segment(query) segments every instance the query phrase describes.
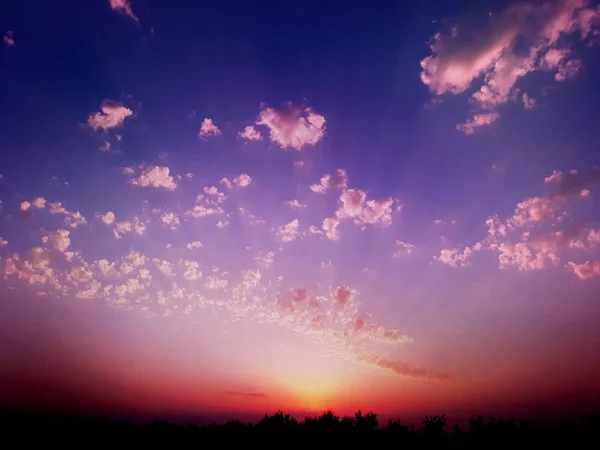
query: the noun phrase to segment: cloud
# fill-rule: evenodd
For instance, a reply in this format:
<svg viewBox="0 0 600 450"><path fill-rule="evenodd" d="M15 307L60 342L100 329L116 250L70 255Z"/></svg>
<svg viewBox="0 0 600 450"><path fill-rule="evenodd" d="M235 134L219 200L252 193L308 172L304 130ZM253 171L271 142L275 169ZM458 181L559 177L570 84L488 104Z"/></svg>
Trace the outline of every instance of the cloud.
<svg viewBox="0 0 600 450"><path fill-rule="evenodd" d="M348 189L343 191L340 197L340 206L336 212L336 216L339 220L352 219L356 225L373 225L386 227L392 224L392 207L395 199L389 198L374 200L366 200L367 196L365 191L354 189Z"/></svg>
<svg viewBox="0 0 600 450"><path fill-rule="evenodd" d="M4 247L4 246L8 245L8 241L5 239L1 237L0 238L0 247Z"/></svg>
<svg viewBox="0 0 600 450"><path fill-rule="evenodd" d="M10 47L15 45L14 33L13 32L9 30L10 31L7 31L3 37L3 40L4 44Z"/></svg>
<svg viewBox="0 0 600 450"><path fill-rule="evenodd" d="M337 218L327 218L323 220L322 228L325 232L325 236L330 240L339 240L339 234L338 229L340 222Z"/></svg>
<svg viewBox="0 0 600 450"><path fill-rule="evenodd" d="M247 187L252 183L252 179L248 174L244 173L240 174L240 175L233 179L233 184L241 188Z"/></svg>
<svg viewBox="0 0 600 450"><path fill-rule="evenodd" d="M479 114L476 114L465 122L457 125L456 128L466 134L473 134L477 128L489 125L496 121L499 117L499 113L483 113Z"/></svg>
<svg viewBox="0 0 600 450"><path fill-rule="evenodd" d="M122 105L106 99L101 106L101 112L92 113L88 118L87 124L95 131L102 130L106 131L110 129L123 126L125 119L133 115L133 111L130 109Z"/></svg>
<svg viewBox="0 0 600 450"><path fill-rule="evenodd" d="M445 381L450 380L450 375L430 371L423 368L416 367L405 363L391 360L381 356L365 354L362 354L358 356L359 361L378 368L385 372L398 376L405 376L432 380L437 381Z"/></svg>
<svg viewBox="0 0 600 450"><path fill-rule="evenodd" d="M299 230L299 219L295 219L287 224L280 226L276 231L276 236L280 242L285 243L292 242L303 234Z"/></svg>
<svg viewBox="0 0 600 450"><path fill-rule="evenodd" d="M65 215L64 221L66 225L76 229L80 225L86 225L87 221L85 217L78 211L73 212L69 211L63 206L61 202L51 202L48 204L49 208L49 212L52 214L61 214Z"/></svg>
<svg viewBox="0 0 600 450"><path fill-rule="evenodd" d="M126 220L115 223L115 227L113 231L115 238L119 239L126 233L132 232L136 234L141 235L145 233L147 227L146 224L137 217L135 217L131 220Z"/></svg>
<svg viewBox="0 0 600 450"><path fill-rule="evenodd" d="M484 115L515 98L518 91L516 83L528 74L539 70L556 72L555 79L561 81L575 74L581 65L580 61L571 57L571 50L565 47L569 41L561 38L567 36L585 41L599 24L600 9L590 7L588 0L551 0L544 2L519 2L511 5L499 13L485 17L466 18L450 28L449 32L438 33L432 38L431 54L421 61L421 80L434 95L460 94L477 85L479 89L470 97L478 111L459 128L468 133L480 126L489 125L496 120L497 116Z"/></svg>
<svg viewBox="0 0 600 450"><path fill-rule="evenodd" d="M213 122L211 118L205 118L202 123L200 128L199 135L201 137L217 136L221 135L221 131Z"/></svg>
<svg viewBox="0 0 600 450"><path fill-rule="evenodd" d="M567 264L573 272L581 279L586 279L598 276L600 276L600 262L597 261L593 262L587 261L583 263L578 264L571 261Z"/></svg>
<svg viewBox="0 0 600 450"><path fill-rule="evenodd" d="M109 211L105 214L100 216L102 222L108 225L110 225L114 223L115 221L115 215L114 213Z"/></svg>
<svg viewBox="0 0 600 450"><path fill-rule="evenodd" d="M326 174L322 176L318 184L314 184L308 187L310 190L316 193L322 194L326 193L330 189L344 189L347 187L348 179L346 171L343 169L337 169L336 174L332 176L333 175Z"/></svg>
<svg viewBox="0 0 600 450"><path fill-rule="evenodd" d="M109 0L109 4L112 10L114 10L127 16L136 22L139 22L139 19L134 14L131 7L131 0Z"/></svg>
<svg viewBox="0 0 600 450"><path fill-rule="evenodd" d="M168 190L174 190L177 186L173 178L170 174L170 168L163 166L153 166L142 171L142 173L136 178L130 180L131 183L142 187L149 187L164 188Z"/></svg>
<svg viewBox="0 0 600 450"><path fill-rule="evenodd" d="M168 213L163 213L160 218L162 224L167 225L171 230L175 230L179 227L180 223L180 219L179 218L175 213L171 212L166 212Z"/></svg>
<svg viewBox="0 0 600 450"><path fill-rule="evenodd" d="M303 109L294 106L290 103L285 108L277 109L266 107L262 109L256 122L256 125L262 125L268 127L269 131L269 139L278 145L283 149L290 148L300 151L306 145L316 145L325 136L325 125L326 121L324 117L308 107Z"/></svg>
<svg viewBox="0 0 600 450"><path fill-rule="evenodd" d="M243 139L245 139L249 141L254 141L261 140L262 138L260 132L253 126L246 126L243 131L238 133L238 136Z"/></svg>
<svg viewBox="0 0 600 450"><path fill-rule="evenodd" d="M199 241L192 241L186 245L186 248L191 249L202 248L205 246Z"/></svg>
<svg viewBox="0 0 600 450"><path fill-rule="evenodd" d="M302 210L306 208L306 206L305 204L301 204L297 199L292 199L294 200L289 200L284 202L286 205L295 210Z"/></svg>
<svg viewBox="0 0 600 450"><path fill-rule="evenodd" d="M261 254L254 258L257 263L267 268L272 266L274 262L275 257L276 253L271 251L264 254L261 253Z"/></svg>
<svg viewBox="0 0 600 450"><path fill-rule="evenodd" d="M530 96L526 93L525 92L522 96L522 101L525 109L532 109L534 108L536 104L536 100L534 98L528 97Z"/></svg>
<svg viewBox="0 0 600 450"><path fill-rule="evenodd" d="M64 253L70 245L71 242L69 237L70 235L70 231L62 229L59 229L54 232L46 236L42 237L42 242L49 245L58 251Z"/></svg>
<svg viewBox="0 0 600 450"><path fill-rule="evenodd" d="M482 245L478 243L471 247L467 247L461 251L455 248L451 249L445 249L441 250L440 255L433 258L444 264L449 265L453 267L464 267L470 265L469 259L473 252L478 251L482 249Z"/></svg>
<svg viewBox="0 0 600 450"><path fill-rule="evenodd" d="M236 396L260 397L263 398L267 397L267 395L263 393L246 392L230 391L222 391L224 394Z"/></svg>
<svg viewBox="0 0 600 450"><path fill-rule="evenodd" d="M393 257L397 258L406 255L413 253L411 252L417 247L414 245L397 239L396 244L396 249L393 255Z"/></svg>

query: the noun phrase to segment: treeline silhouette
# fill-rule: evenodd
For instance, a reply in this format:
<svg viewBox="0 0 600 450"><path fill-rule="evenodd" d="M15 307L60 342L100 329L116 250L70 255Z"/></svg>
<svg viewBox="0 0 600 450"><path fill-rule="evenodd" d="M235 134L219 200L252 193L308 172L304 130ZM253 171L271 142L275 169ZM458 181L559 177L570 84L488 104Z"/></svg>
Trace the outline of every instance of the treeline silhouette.
<svg viewBox="0 0 600 450"><path fill-rule="evenodd" d="M600 426L600 417L595 416L577 420L567 420L543 425L533 420L499 419L492 417L475 416L468 420L467 427L449 426L446 414L426 415L421 418L421 426L407 426L398 419L379 422L377 414L370 412L363 414L360 410L352 416L339 417L329 410L316 417L308 417L300 421L281 411L265 415L257 423L244 423L233 419L221 424L199 426L191 424L181 426L158 418L145 426L124 421L112 422L107 420L70 416L38 416L19 414L0 414L1 435L5 443L14 435L21 446L28 442L91 445L106 443L124 444L167 443L171 446L219 446L231 438L236 439L243 437L245 444L258 439L277 440L291 444L304 440L322 444L315 436L330 433L337 435L330 444L354 443L358 440L368 439L369 445L392 445L407 448L506 448L511 445L540 445L582 446L598 449Z"/></svg>

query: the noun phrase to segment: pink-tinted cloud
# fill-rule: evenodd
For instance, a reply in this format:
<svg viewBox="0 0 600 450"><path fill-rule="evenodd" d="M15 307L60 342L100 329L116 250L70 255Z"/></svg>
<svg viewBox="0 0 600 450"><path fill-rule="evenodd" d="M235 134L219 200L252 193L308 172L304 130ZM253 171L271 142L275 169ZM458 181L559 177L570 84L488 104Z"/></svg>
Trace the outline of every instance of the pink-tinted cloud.
<svg viewBox="0 0 600 450"><path fill-rule="evenodd" d="M10 31L7 31L3 37L3 41L5 45L11 47L15 45L14 33L13 32L9 30Z"/></svg>
<svg viewBox="0 0 600 450"><path fill-rule="evenodd" d="M302 235L299 229L299 219L295 219L287 224L283 225L276 230L276 236L280 242L285 243L291 242L295 240Z"/></svg>
<svg viewBox="0 0 600 450"><path fill-rule="evenodd" d="M142 173L137 177L130 180L131 183L142 187L150 187L163 188L169 190L173 190L177 187L176 183L170 173L170 168L163 166L153 166L142 171Z"/></svg>
<svg viewBox="0 0 600 450"><path fill-rule="evenodd" d="M213 136L217 136L221 135L221 131L214 123L211 118L205 118L201 125L200 130L198 135L203 138Z"/></svg>
<svg viewBox="0 0 600 450"><path fill-rule="evenodd" d="M536 100L535 99L530 97L527 93L524 93L522 96L522 101L525 109L532 109L534 108L536 104Z"/></svg>
<svg viewBox="0 0 600 450"><path fill-rule="evenodd" d="M237 187L244 188L250 186L252 182L252 178L247 174L243 173L233 179L233 184L237 186Z"/></svg>
<svg viewBox="0 0 600 450"><path fill-rule="evenodd" d="M253 126L246 126L243 131L239 132L238 135L241 138L250 141L257 141L262 139L260 132Z"/></svg>
<svg viewBox="0 0 600 450"><path fill-rule="evenodd" d="M111 8L116 11L125 15L136 22L140 22L138 18L133 12L131 6L131 0L109 0L109 4Z"/></svg>
<svg viewBox="0 0 600 450"><path fill-rule="evenodd" d="M564 47L569 41L560 38L564 36L586 40L600 24L600 10L591 6L588 0L550 0L542 3L521 2L510 5L503 11L488 18L481 18L478 23L458 22L447 33L438 33L432 38L431 48L432 54L421 61L421 79L435 95L462 93L476 84L480 84L479 89L470 97L479 111L459 128L470 134L477 127L491 124L496 118L482 115L515 98L518 91L515 86L519 80L528 74L537 70L556 70L555 80L561 81L575 74L581 65L580 61L570 57L570 49ZM517 40L523 41L516 45Z"/></svg>
<svg viewBox="0 0 600 450"><path fill-rule="evenodd" d="M308 107L303 109L288 104L286 108L278 109L270 107L266 107L262 109L256 122L256 125L262 125L268 127L269 131L269 139L284 149L287 148L292 148L299 151L305 146L310 145L314 146L325 136L325 118Z"/></svg>
<svg viewBox="0 0 600 450"><path fill-rule="evenodd" d="M339 234L338 227L340 223L339 219L333 218L326 218L323 222L322 227L324 231L326 237L330 240L339 240Z"/></svg>
<svg viewBox="0 0 600 450"><path fill-rule="evenodd" d="M309 189L316 193L322 194L326 193L330 189L343 189L347 187L348 179L346 171L343 169L337 169L335 175L326 174L322 176L318 184L309 185Z"/></svg>
<svg viewBox="0 0 600 450"><path fill-rule="evenodd" d="M476 114L465 122L457 125L456 128L466 134L473 134L477 128L490 125L494 122L499 118L499 113L482 113L480 114Z"/></svg>
<svg viewBox="0 0 600 450"><path fill-rule="evenodd" d="M412 252L416 247L415 245L405 242L401 240L397 240L396 243L396 249L394 253L393 252L393 257L397 258L403 256L411 254Z"/></svg>
<svg viewBox="0 0 600 450"><path fill-rule="evenodd" d="M91 129L95 131L102 130L106 131L113 128L117 128L123 126L124 120L133 115L133 111L130 109L122 105L106 99L101 106L101 112L96 112L90 115L87 122Z"/></svg>
<svg viewBox="0 0 600 450"><path fill-rule="evenodd" d="M394 199L390 198L374 200L366 200L366 192L356 189L347 189L341 194L340 199L341 206L336 212L336 217L341 220L352 218L357 225L373 225L385 227L391 225Z"/></svg>
<svg viewBox="0 0 600 450"><path fill-rule="evenodd" d="M595 261L593 262L589 261L579 264L575 263L571 261L567 264L571 269L575 275L576 275L581 279L586 279L598 276L600 276L600 261Z"/></svg>
<svg viewBox="0 0 600 450"><path fill-rule="evenodd" d="M100 216L102 222L108 225L110 225L114 223L115 221L115 215L114 213L109 211L105 214Z"/></svg>
<svg viewBox="0 0 600 450"><path fill-rule="evenodd" d="M471 265L469 259L473 253L482 249L482 245L478 243L471 247L465 247L462 251L456 248L449 249L445 249L441 250L440 255L434 258L444 264L449 265L453 267L463 267Z"/></svg>
<svg viewBox="0 0 600 450"><path fill-rule="evenodd" d="M292 199L294 200L289 200L284 202L286 205L295 210L302 210L306 208L306 205L301 203L296 199Z"/></svg>

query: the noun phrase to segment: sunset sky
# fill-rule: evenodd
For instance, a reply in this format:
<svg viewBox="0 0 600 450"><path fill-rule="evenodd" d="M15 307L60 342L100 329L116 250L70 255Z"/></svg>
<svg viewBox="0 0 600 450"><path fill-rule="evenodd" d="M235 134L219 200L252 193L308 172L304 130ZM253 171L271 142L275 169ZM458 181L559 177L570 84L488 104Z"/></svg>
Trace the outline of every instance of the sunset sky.
<svg viewBox="0 0 600 450"><path fill-rule="evenodd" d="M188 2L181 0L62 0L54 2L4 0L0 2L0 101L3 113L0 125L0 407L32 407L167 417L252 417L281 408L301 416L331 408L341 414L372 408L381 415L584 412L600 406L600 300L600 101L600 5L585 0L424 2Z"/></svg>

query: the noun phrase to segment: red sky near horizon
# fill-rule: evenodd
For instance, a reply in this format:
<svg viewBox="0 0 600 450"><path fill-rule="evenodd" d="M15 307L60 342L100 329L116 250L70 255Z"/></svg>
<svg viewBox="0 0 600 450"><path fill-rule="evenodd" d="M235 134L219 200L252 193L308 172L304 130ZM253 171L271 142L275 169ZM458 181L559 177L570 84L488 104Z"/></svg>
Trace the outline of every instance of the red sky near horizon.
<svg viewBox="0 0 600 450"><path fill-rule="evenodd" d="M282 408L300 416L332 409L343 416L362 408L387 416L430 414L572 414L597 411L600 404L600 331L600 218L598 148L600 107L591 94L599 74L600 8L585 0L549 0L545 3L501 2L468 10L435 0L423 5L389 5L365 10L354 5L302 9L298 6L241 8L237 17L226 6L166 5L157 0L96 0L71 6L41 5L33 18L24 2L7 7L1 48L0 103L10 114L0 125L0 407L44 408L165 417L253 417Z"/></svg>

